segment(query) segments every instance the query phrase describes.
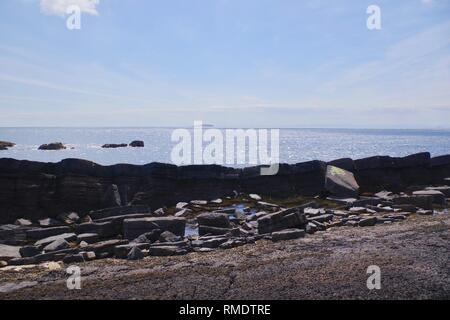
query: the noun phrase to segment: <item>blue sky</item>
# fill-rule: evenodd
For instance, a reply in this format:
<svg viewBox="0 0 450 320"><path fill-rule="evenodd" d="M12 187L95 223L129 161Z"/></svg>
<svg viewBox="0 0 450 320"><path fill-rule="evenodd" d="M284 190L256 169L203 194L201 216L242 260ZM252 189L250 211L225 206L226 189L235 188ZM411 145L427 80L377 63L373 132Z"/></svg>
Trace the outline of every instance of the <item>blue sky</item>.
<svg viewBox="0 0 450 320"><path fill-rule="evenodd" d="M388 1L342 0L338 1L308 0L97 0L89 4L89 0L0 0L0 126L187 126L198 120L219 126L246 127L327 127L370 128L449 128L450 108L450 0L404 0ZM84 11L81 17L81 30L67 30L62 6L74 3L80 4ZM369 31L366 26L366 9L371 3L381 7L382 29Z"/></svg>

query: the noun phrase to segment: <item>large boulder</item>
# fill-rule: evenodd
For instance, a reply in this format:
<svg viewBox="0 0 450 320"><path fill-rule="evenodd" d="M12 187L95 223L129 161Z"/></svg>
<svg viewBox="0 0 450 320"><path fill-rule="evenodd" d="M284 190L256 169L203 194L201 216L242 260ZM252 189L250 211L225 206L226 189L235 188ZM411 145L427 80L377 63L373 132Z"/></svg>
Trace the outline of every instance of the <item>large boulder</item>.
<svg viewBox="0 0 450 320"><path fill-rule="evenodd" d="M184 218L174 217L157 217L153 218L147 218L125 219L123 223L123 233L125 238L131 240L135 239L141 235L149 232L155 229L159 229L163 231L169 231L173 233L178 236L184 237L186 220Z"/></svg>
<svg viewBox="0 0 450 320"><path fill-rule="evenodd" d="M308 221L304 212L305 208L311 207L315 204L311 203L307 203L307 204L300 206L284 210L271 214L266 215L262 217L257 220L258 224L258 233L263 234L270 233L286 229L299 228L304 228Z"/></svg>
<svg viewBox="0 0 450 320"><path fill-rule="evenodd" d="M325 189L333 195L340 197L358 197L359 193L359 186L355 179L354 175L349 171L330 165L328 165L327 168L325 182Z"/></svg>
<svg viewBox="0 0 450 320"><path fill-rule="evenodd" d="M421 190L419 191L414 191L413 194L415 196L431 196L433 199L433 203L441 205L446 205L446 198L443 192L442 192L438 190Z"/></svg>
<svg viewBox="0 0 450 320"><path fill-rule="evenodd" d="M144 147L144 142L140 140L134 140L136 141L132 141L129 145L131 147Z"/></svg>
<svg viewBox="0 0 450 320"><path fill-rule="evenodd" d="M210 212L206 212L208 213L203 213L197 216L197 221L199 225L214 227L223 228L230 228L231 226L227 214Z"/></svg>
<svg viewBox="0 0 450 320"><path fill-rule="evenodd" d="M63 143L59 142L54 142L52 143L40 145L38 149L41 150L59 150L66 149L66 147Z"/></svg>
<svg viewBox="0 0 450 320"><path fill-rule="evenodd" d="M418 195L414 196L405 196L397 197L393 199L394 204L398 205L402 205L407 204L427 210L429 210L433 209L433 196L429 195L424 196L424 195L419 196Z"/></svg>

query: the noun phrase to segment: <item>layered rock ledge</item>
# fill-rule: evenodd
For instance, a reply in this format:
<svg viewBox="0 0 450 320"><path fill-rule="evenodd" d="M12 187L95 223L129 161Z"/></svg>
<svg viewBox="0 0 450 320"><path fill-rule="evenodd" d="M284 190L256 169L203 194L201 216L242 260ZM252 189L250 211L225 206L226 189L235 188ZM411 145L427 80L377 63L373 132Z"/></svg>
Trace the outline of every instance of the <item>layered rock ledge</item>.
<svg viewBox="0 0 450 320"><path fill-rule="evenodd" d="M331 164L335 167L351 172L359 187L359 194L389 190L395 192L404 191L419 186L426 186L445 183L445 179L450 177L450 155L431 158L429 153L425 152L399 158L386 156L376 156L359 160L339 159L328 163L318 160L289 165L281 164L278 174L271 176L260 176L260 167L252 167L241 169L230 168L216 165L178 166L168 164L154 163L143 165L120 164L109 166L103 166L89 161L78 159L66 159L57 163L48 163L4 158L0 159L0 223L13 223L16 219L25 217L34 220L46 217L52 218L64 212L75 211L79 213L86 213L93 210L122 205L147 205L153 209L195 199L215 199L234 192L241 193L256 193L265 197L284 198L295 196L326 196L330 190L330 183L326 184L327 165Z"/></svg>

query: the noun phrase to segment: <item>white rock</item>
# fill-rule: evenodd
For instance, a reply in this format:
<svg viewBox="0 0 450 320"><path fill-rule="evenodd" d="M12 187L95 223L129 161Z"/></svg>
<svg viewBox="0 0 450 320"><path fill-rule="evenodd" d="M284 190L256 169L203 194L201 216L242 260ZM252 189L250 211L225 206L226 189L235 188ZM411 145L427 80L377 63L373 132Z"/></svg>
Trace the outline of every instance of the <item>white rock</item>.
<svg viewBox="0 0 450 320"><path fill-rule="evenodd" d="M178 217L182 217L187 215L193 211L189 209L183 209L175 213L175 216Z"/></svg>
<svg viewBox="0 0 450 320"><path fill-rule="evenodd" d="M188 204L189 203L183 202L178 202L176 205L176 209L177 211L180 210L184 209Z"/></svg>
<svg viewBox="0 0 450 320"><path fill-rule="evenodd" d="M254 200L258 201L262 200L262 197L257 194L249 194L249 197Z"/></svg>
<svg viewBox="0 0 450 320"><path fill-rule="evenodd" d="M191 200L190 203L196 205L207 205L208 203L208 201L204 200Z"/></svg>

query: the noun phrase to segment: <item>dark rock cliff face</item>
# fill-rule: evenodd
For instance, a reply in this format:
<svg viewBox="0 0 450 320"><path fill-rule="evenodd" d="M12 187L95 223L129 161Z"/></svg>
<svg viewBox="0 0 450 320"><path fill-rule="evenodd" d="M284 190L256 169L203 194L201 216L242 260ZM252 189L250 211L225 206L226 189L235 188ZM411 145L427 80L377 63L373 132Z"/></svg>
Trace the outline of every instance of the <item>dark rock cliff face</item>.
<svg viewBox="0 0 450 320"><path fill-rule="evenodd" d="M12 223L16 218L25 217L35 220L42 217L54 217L65 211L75 211L83 213L110 205L144 204L150 206L153 210L165 205L172 205L179 201L186 201L194 199L212 199L232 194L233 190L276 197L285 197L297 195L311 196L324 194L326 163L321 161L312 161L290 165L281 164L277 176L261 176L259 167L240 169L229 168L216 165L207 165L178 167L174 165L155 163L140 165L119 164L110 166L102 166L89 161L77 159L67 159L57 163L47 163L1 158L0 163L0 223ZM357 160L346 159L332 163L337 166L343 165L345 169L353 172L362 192L384 190L401 191L409 186L442 183L444 178L450 177L450 155L430 159L430 153L421 153L402 158L380 156Z"/></svg>

